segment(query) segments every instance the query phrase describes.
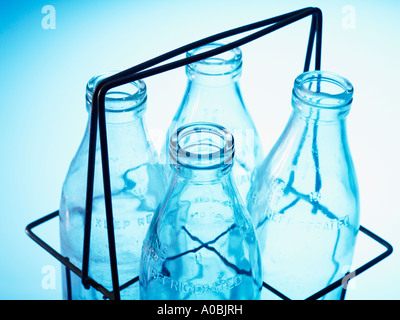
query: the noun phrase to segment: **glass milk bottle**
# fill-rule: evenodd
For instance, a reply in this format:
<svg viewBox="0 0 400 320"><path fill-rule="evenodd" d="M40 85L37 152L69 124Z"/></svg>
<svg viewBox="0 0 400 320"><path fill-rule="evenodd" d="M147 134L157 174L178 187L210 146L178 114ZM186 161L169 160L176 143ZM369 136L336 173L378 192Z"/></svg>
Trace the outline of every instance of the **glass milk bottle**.
<svg viewBox="0 0 400 320"><path fill-rule="evenodd" d="M296 78L292 95L292 103L293 111L284 131L256 173L248 199L248 208L259 238L262 255L264 281L292 299L304 299L344 276L351 266L359 225L359 200L357 180L348 143L346 129L346 118L351 108L353 88L349 81L338 75L324 71L311 71L302 74ZM341 287L323 297L327 299L340 299Z"/></svg>
<svg viewBox="0 0 400 320"><path fill-rule="evenodd" d="M262 288L261 262L257 238L249 215L238 193L232 173L234 158L234 145L232 135L223 127L208 123L196 123L183 126L171 137L169 147L173 174L166 195L161 202L154 216L143 245L140 274L140 299L191 300L211 300L258 299Z"/></svg>
<svg viewBox="0 0 400 320"><path fill-rule="evenodd" d="M157 159L157 155L147 135L143 117L146 109L146 84L142 81L137 81L113 89L108 92L105 99L106 120L113 212L118 270L120 285L138 276L140 255L142 243L154 212L164 192L165 179ZM60 233L62 254L68 257L78 268L82 268L83 243L87 177L90 114L93 92L96 84L108 75L101 75L92 78L87 84L86 103L89 114L88 126L78 150L72 161L63 185L60 207ZM111 291L112 287L107 232L99 136L97 136L97 143L95 169L89 265L89 276ZM103 299L103 295L93 288L85 289L79 277L71 273L71 289L72 299ZM121 299L139 299L138 283L120 291ZM64 299L68 296L64 277Z"/></svg>

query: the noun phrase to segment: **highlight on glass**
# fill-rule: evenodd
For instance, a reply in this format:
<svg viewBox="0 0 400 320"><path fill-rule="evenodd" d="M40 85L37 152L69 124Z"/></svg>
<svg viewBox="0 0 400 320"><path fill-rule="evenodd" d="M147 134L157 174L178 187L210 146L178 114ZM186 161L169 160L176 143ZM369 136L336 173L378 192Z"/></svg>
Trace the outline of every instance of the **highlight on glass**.
<svg viewBox="0 0 400 320"><path fill-rule="evenodd" d="M140 272L140 299L192 300L203 299L209 300L259 299L262 287L261 262L257 238L249 215L236 187L232 172L234 160L234 139L230 132L223 127L215 124L202 122L189 124L179 128L175 134L171 136L170 146L171 168L173 174L166 193L155 214L148 231L143 245Z"/></svg>
<svg viewBox="0 0 400 320"><path fill-rule="evenodd" d="M359 229L359 199L357 179L346 134L346 117L350 110L353 94L353 88L349 81L338 75L325 71L310 71L299 75L295 80L292 97L292 114L282 134L262 164L256 171L255 176L248 198L248 208L258 235L262 256L264 281L292 299L305 299L335 281L346 275L350 268ZM322 297L326 299L340 299L341 287Z"/></svg>

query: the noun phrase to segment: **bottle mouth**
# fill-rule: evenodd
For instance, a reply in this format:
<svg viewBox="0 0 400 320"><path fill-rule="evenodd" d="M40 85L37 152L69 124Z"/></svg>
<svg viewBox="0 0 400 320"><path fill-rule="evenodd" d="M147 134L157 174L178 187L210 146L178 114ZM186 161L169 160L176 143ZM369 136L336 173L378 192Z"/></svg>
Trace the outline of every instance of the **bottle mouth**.
<svg viewBox="0 0 400 320"><path fill-rule="evenodd" d="M106 94L105 99L105 110L108 112L124 112L134 110L138 111L144 109L147 98L147 90L145 82L142 79L110 89ZM91 109L93 93L97 84L101 81L117 73L118 72L108 72L92 77L88 82L86 88L86 92L87 110Z"/></svg>
<svg viewBox="0 0 400 320"><path fill-rule="evenodd" d="M229 167L233 165L234 149L234 139L232 135L228 130L221 126L213 123L203 122L198 122L185 125L179 128L170 137L169 151L171 159L171 164L176 165L181 165L188 168L195 169L214 169L226 166Z"/></svg>
<svg viewBox="0 0 400 320"><path fill-rule="evenodd" d="M325 71L308 71L310 72L305 72L298 76L295 80L293 91L293 98L295 103L301 102L310 106L325 109L348 109L351 105L353 97L353 86L348 80L341 76L331 72Z"/></svg>
<svg viewBox="0 0 400 320"><path fill-rule="evenodd" d="M192 74L196 73L205 75L209 75L213 76L218 75L235 74L240 72L242 64L242 52L238 47L233 49L225 52L191 64L187 65L186 68L188 74ZM187 52L186 56L189 57L203 53L215 49L224 45L223 43L212 43L207 45L197 48Z"/></svg>

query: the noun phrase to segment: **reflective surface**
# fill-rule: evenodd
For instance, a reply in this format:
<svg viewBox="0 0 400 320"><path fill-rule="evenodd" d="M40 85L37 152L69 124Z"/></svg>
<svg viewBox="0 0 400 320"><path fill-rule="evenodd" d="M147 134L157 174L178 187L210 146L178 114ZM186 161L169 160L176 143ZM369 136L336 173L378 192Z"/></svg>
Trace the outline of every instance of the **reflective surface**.
<svg viewBox="0 0 400 320"><path fill-rule="evenodd" d="M295 81L292 98L293 112L283 133L257 172L248 200L248 207L258 234L262 252L264 281L268 283L292 299L304 299L346 274L350 268L359 225L359 202L357 181L348 145L346 133L346 118L351 106L353 91L351 84L343 78L332 73L315 71L302 74ZM324 297L331 299L338 299L340 295L340 288Z"/></svg>
<svg viewBox="0 0 400 320"><path fill-rule="evenodd" d="M223 126L229 130L235 138L235 161L233 167L233 174L241 197L245 200L250 186L251 174L254 168L262 162L263 154L259 136L243 100L239 83L242 70L242 52L237 48L224 53L186 66L186 72L188 79L187 87L184 96L169 128L162 152L163 163L168 163L169 137L181 126L188 123L202 121L215 123ZM187 53L188 57L219 47L221 44L214 43L191 51ZM170 166L166 166L167 172Z"/></svg>
<svg viewBox="0 0 400 320"><path fill-rule="evenodd" d="M166 195L157 210L147 233L142 252L140 278L140 295L142 299L259 299L262 283L261 274L261 264L257 239L248 213L238 193L231 171L234 152L233 138L229 132L222 127L212 124L199 123L181 127L176 134L171 137L170 148L173 176Z"/></svg>
<svg viewBox="0 0 400 320"><path fill-rule="evenodd" d="M121 285L139 274L140 252L144 237L154 212L164 192L164 177L151 143L148 139L143 119L146 103L146 88L144 82L140 81L110 90L106 96L106 110L107 132L115 237L119 280ZM62 252L73 263L80 268L82 267L83 235L85 210L89 134L87 129L81 144L71 164L63 186L60 208L60 231ZM96 156L89 265L89 276L111 291L112 286L105 211L105 204L102 177L100 147L98 138ZM102 294L91 288L87 291L81 284L81 279L72 273L72 299L103 299ZM139 299L138 284L121 291L121 299ZM87 87L87 109L91 108L91 97L95 85L104 76L92 78ZM64 278L64 299L67 296Z"/></svg>

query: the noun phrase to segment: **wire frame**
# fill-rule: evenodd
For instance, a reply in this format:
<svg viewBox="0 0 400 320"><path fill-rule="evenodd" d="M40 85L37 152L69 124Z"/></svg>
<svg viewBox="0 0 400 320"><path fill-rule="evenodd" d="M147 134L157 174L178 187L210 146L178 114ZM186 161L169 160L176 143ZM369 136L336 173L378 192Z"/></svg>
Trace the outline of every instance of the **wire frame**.
<svg viewBox="0 0 400 320"><path fill-rule="evenodd" d="M320 298L329 292L341 286L342 286L341 301L345 298L346 291L348 282L352 279L364 272L389 256L393 251L393 247L386 241L371 231L360 225L360 231L373 240L384 247L386 250L355 270L308 297L304 300L315 300ZM70 273L71 271L80 277L82 277L82 269L71 263L68 258L59 253L51 246L34 232L33 229L60 216L58 210L45 216L30 223L26 228L26 232L28 236L66 267L67 290L69 299L71 299ZM115 300L114 293L103 286L92 278L88 276L87 280L87 284L103 294L104 298L106 299ZM282 300L292 300L288 296L271 286L267 283L263 281L263 288L269 291ZM135 276L130 280L119 287L119 292L120 291L134 284L139 280L139 276Z"/></svg>
<svg viewBox="0 0 400 320"><path fill-rule="evenodd" d="M110 89L135 81L162 73L217 55L248 43L280 29L304 18L311 17L311 23L303 72L309 71L312 53L315 41L315 70L320 70L321 62L322 28L322 13L319 8L308 7L222 32L188 44L149 60L104 79L97 84L93 92L91 114L89 141L88 168L84 230L84 236L82 265L81 269L70 262L68 258L63 256L32 232L33 228L58 216L60 212L56 211L33 222L26 227L27 234L36 242L61 262L66 267L69 298L71 293L70 282L70 270L81 277L83 285L87 288L92 287L103 293L105 298L116 300L120 300L120 291L138 281L138 276L121 286L119 284L113 219L111 187L105 115L105 96ZM105 202L107 231L113 291L107 290L88 275L89 265L90 239L92 220L92 212L96 142L97 133L99 133ZM180 55L213 42L241 34L250 31L254 31L254 33L205 52L171 62L167 61ZM361 226L360 230L386 247L387 251L356 271L357 275L390 255L392 248L388 243L368 230ZM346 279L342 278L329 286L312 295L309 299L316 299L341 285ZM290 299L282 293L264 282L264 287L283 299ZM342 298L345 294L345 289L343 289Z"/></svg>

